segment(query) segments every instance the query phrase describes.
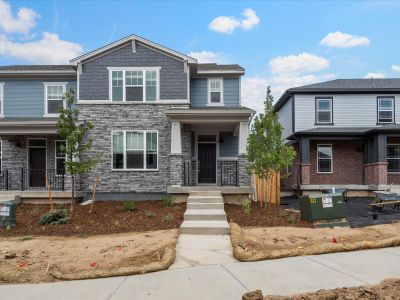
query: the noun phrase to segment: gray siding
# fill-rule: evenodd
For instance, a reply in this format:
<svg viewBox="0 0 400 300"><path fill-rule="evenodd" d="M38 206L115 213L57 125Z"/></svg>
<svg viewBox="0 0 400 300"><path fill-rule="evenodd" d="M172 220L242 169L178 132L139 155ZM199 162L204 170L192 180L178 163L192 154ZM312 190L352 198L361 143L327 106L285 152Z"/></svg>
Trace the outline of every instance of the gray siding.
<svg viewBox="0 0 400 300"><path fill-rule="evenodd" d="M293 97L291 97L280 109L278 114L279 116L279 120L284 129L283 132L283 138L285 139L293 133L293 105L292 107L293 101Z"/></svg>
<svg viewBox="0 0 400 300"><path fill-rule="evenodd" d="M316 127L315 122L315 97L329 96L333 97L333 122L335 127L370 127L377 126L377 97L386 95L372 94L359 94L337 95L301 95L295 94L295 131L299 131L309 129ZM400 124L400 94L387 95L390 96L395 96L395 120L397 124Z"/></svg>
<svg viewBox="0 0 400 300"><path fill-rule="evenodd" d="M107 67L161 67L160 74L160 100L187 99L187 73L184 72L184 64L183 62L137 43L135 53L133 53L131 43L123 47L98 57L83 64L82 74L79 75L80 81L80 92L79 100L109 100L109 75Z"/></svg>
<svg viewBox="0 0 400 300"><path fill-rule="evenodd" d="M220 132L219 135L219 140L224 139L222 140L224 141L219 143L219 157L236 157L238 154L238 136L234 136L232 132Z"/></svg>
<svg viewBox="0 0 400 300"><path fill-rule="evenodd" d="M208 102L208 93L207 78L192 78L191 81L191 105L194 107L202 107L207 106ZM240 78L224 78L223 82L224 90L223 88L224 94L224 105L229 107L236 106L240 106Z"/></svg>
<svg viewBox="0 0 400 300"><path fill-rule="evenodd" d="M67 90L70 88L76 89L76 81L69 81L61 79L53 80L44 79L42 80L0 80L2 82L4 82L4 117L43 117L44 113L44 96L45 98L44 82L67 82Z"/></svg>

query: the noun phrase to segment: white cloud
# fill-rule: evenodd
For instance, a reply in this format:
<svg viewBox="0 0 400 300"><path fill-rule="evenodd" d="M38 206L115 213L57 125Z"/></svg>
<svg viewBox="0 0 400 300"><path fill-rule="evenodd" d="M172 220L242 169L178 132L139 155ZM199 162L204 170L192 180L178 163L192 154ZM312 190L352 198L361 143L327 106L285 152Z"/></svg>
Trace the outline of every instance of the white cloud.
<svg viewBox="0 0 400 300"><path fill-rule="evenodd" d="M224 54L220 52L215 52L203 50L204 51L192 52L188 53L188 55L192 57L197 59L199 63L228 63L228 61Z"/></svg>
<svg viewBox="0 0 400 300"><path fill-rule="evenodd" d="M380 73L370 72L363 77L364 78L373 78L377 79L386 78L386 75L384 73Z"/></svg>
<svg viewBox="0 0 400 300"><path fill-rule="evenodd" d="M370 44L370 40L366 37L358 36L353 35L344 33L338 31L336 32L330 33L321 40L320 44L327 47L342 48L347 48L361 46L366 46Z"/></svg>
<svg viewBox="0 0 400 300"><path fill-rule="evenodd" d="M321 70L329 67L329 61L324 58L318 56L313 54L306 53L302 53L297 55L281 56L275 58L270 60L269 65L273 74L286 74L288 73L293 74L300 74L312 72Z"/></svg>
<svg viewBox="0 0 400 300"><path fill-rule="evenodd" d="M46 32L44 32L41 39L37 41L27 42L14 42L8 39L4 36L0 36L0 55L4 55L15 58L28 61L35 64L64 64L69 62L67 61L81 54L83 50L79 44L67 41L61 40L57 34Z"/></svg>
<svg viewBox="0 0 400 300"><path fill-rule="evenodd" d="M27 34L34 28L36 24L36 19L40 16L37 12L30 8L23 7L19 8L16 18L12 15L11 6L6 1L0 0L0 29L6 33L18 33Z"/></svg>
<svg viewBox="0 0 400 300"><path fill-rule="evenodd" d="M265 99L266 93L266 89L268 85L267 79L260 77L244 77L241 81L241 102L242 106L248 107L254 109L258 113L262 112L264 107L263 103Z"/></svg>
<svg viewBox="0 0 400 300"><path fill-rule="evenodd" d="M400 72L400 65L392 65L392 70L395 72Z"/></svg>
<svg viewBox="0 0 400 300"><path fill-rule="evenodd" d="M231 16L221 16L217 17L211 21L209 25L209 29L217 32L222 33L230 34L234 32L237 28L241 28L245 30L249 30L259 24L260 20L255 11L250 8L246 8L242 13L245 18L241 19Z"/></svg>
<svg viewBox="0 0 400 300"><path fill-rule="evenodd" d="M260 21L259 17L257 16L255 11L250 8L246 8L242 13L242 15L246 17L246 18L241 21L241 25L243 29L248 30L258 25Z"/></svg>

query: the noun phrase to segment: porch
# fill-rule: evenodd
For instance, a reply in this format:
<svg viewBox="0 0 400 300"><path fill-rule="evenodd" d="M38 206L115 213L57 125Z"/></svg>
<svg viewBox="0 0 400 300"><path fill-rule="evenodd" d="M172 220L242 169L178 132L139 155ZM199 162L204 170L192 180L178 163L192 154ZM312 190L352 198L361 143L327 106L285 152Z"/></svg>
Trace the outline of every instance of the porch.
<svg viewBox="0 0 400 300"><path fill-rule="evenodd" d="M249 131L249 122L254 111L246 108L226 108L211 107L198 109L176 109L167 111L167 115L171 120L171 152L170 157L171 181L168 191L177 191L178 187L204 187L208 190L212 188L229 187L250 187L250 177L247 172L246 148ZM178 189L182 191L187 189Z"/></svg>

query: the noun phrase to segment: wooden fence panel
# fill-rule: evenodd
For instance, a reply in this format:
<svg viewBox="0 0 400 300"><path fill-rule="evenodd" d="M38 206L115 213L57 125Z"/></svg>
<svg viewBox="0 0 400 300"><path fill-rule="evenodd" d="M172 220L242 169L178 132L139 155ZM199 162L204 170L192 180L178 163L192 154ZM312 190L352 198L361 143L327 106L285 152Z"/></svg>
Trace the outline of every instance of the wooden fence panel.
<svg viewBox="0 0 400 300"><path fill-rule="evenodd" d="M255 176L255 185L256 189L257 201L260 201L261 206L263 202L264 203L280 204L280 172L278 171L279 172L274 172L271 176L271 177L266 180L258 177L259 176Z"/></svg>

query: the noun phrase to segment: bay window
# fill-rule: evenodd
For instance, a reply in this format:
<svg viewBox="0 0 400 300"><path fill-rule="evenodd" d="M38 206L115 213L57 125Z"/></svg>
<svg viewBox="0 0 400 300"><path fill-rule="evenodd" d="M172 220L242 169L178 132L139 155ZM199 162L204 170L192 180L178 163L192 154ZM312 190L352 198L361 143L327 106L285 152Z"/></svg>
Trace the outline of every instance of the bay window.
<svg viewBox="0 0 400 300"><path fill-rule="evenodd" d="M158 167L158 131L136 131L114 131L112 135L112 168L116 170L156 170Z"/></svg>
<svg viewBox="0 0 400 300"><path fill-rule="evenodd" d="M113 68L109 68L110 72L110 100L117 102L148 102L157 101L159 98L159 72L160 68L157 67L141 68L132 67L123 69Z"/></svg>

